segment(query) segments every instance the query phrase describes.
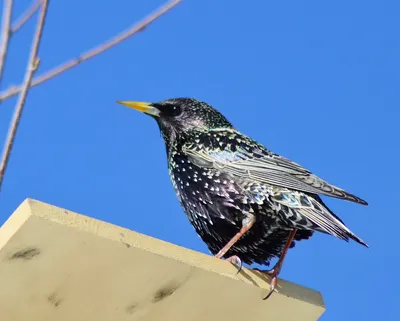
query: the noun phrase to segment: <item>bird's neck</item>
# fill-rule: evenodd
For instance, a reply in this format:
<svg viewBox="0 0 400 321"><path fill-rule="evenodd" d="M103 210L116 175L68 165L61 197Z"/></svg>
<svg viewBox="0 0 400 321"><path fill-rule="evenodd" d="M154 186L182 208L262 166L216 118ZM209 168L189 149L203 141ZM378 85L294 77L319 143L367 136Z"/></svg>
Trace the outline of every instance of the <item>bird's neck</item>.
<svg viewBox="0 0 400 321"><path fill-rule="evenodd" d="M174 152L181 152L184 145L190 146L203 146L204 148L212 146L216 143L218 146L218 138L213 134L222 135L228 133L233 134L237 134L236 129L232 128L225 128L205 129L198 128L179 133L171 133L171 132L167 135L163 133L167 154L168 159L173 156Z"/></svg>
<svg viewBox="0 0 400 321"><path fill-rule="evenodd" d="M196 135L203 132L202 130L195 129L185 132L178 133L176 132L169 132L168 134L163 132L162 133L166 148L167 156L168 160L174 153L175 152L179 152L181 151L184 144L190 142L195 139Z"/></svg>

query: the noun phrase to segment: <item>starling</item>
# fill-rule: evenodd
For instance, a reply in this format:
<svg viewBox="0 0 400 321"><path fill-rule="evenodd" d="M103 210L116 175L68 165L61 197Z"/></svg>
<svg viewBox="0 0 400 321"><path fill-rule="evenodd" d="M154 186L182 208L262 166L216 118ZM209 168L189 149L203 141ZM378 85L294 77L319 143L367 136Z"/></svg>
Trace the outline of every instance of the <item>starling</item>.
<svg viewBox="0 0 400 321"><path fill-rule="evenodd" d="M272 258L279 257L278 261L272 269L264 272L271 275L271 288L267 298L272 294L277 283L277 277L288 249L293 247L296 241L310 238L314 231L330 234L346 241L353 240L367 247L366 243L349 230L341 219L332 212L323 202L319 194L367 205L364 200L324 181L302 166L269 150L259 143L238 131L220 112L204 102L189 98L176 98L154 103L122 101L117 102L145 113L155 118L165 142L169 174L176 194L191 224L214 256L242 266L242 262L249 264L256 263L268 266Z"/></svg>

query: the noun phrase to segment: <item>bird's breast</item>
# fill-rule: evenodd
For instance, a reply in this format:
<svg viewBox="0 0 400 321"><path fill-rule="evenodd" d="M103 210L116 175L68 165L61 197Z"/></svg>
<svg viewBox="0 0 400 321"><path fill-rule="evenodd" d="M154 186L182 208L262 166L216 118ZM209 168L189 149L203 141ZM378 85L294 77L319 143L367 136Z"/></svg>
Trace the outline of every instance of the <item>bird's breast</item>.
<svg viewBox="0 0 400 321"><path fill-rule="evenodd" d="M240 189L232 178L228 177L223 173L217 170L209 168L203 168L193 164L185 154L176 150L171 155L169 162L169 172L174 189L181 204L189 218L192 222L198 219L203 219L208 220L212 225L214 217L223 218L235 224L241 219L241 208L235 203L241 203L237 199L241 197Z"/></svg>

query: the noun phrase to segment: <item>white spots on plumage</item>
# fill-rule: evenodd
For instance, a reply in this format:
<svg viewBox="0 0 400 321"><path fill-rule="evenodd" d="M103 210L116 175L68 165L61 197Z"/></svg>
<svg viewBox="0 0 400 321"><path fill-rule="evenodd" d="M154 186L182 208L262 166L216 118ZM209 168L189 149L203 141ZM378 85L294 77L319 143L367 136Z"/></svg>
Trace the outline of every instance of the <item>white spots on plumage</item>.
<svg viewBox="0 0 400 321"><path fill-rule="evenodd" d="M199 197L199 201L205 205L207 205L207 201L202 198L203 197Z"/></svg>
<svg viewBox="0 0 400 321"><path fill-rule="evenodd" d="M279 215L273 206L280 209L281 205L273 204L269 191L271 187L261 184L255 184L254 188L242 181L235 182L232 176L227 176L221 166L222 173L216 168L204 167L193 159L191 164L186 157L186 151L179 153L172 150L171 155L176 155L174 160L170 161L169 168L174 187L178 185L176 192L192 225L198 234L208 246L212 253L218 252L230 239L230 233L241 227L243 214L256 215L258 220L265 221L256 237L247 238L233 249L245 260L262 260L262 255L272 255L275 250L279 253L279 243L275 244L275 239L266 238L288 222L279 222ZM208 133L193 133L186 146L194 151L214 151L220 155L223 150L232 150L230 153L243 160L243 155L250 155L256 146L245 146L249 143L245 137L236 139L239 135L234 131L211 131L218 134L214 138ZM269 245L275 248L270 250L264 246ZM229 226L236 225L235 229L231 230ZM237 146L237 142L241 142L241 146ZM310 222L301 222L305 225ZM232 140L227 140L230 135ZM289 216L294 215L290 211ZM182 148L178 146L174 148ZM191 184L187 187L187 183Z"/></svg>
<svg viewBox="0 0 400 321"><path fill-rule="evenodd" d="M193 208L196 208L197 207L195 203L189 202L189 206ZM192 212L191 209L190 211Z"/></svg>
<svg viewBox="0 0 400 321"><path fill-rule="evenodd" d="M207 217L204 213L200 212L197 212L194 214L204 218L208 218Z"/></svg>

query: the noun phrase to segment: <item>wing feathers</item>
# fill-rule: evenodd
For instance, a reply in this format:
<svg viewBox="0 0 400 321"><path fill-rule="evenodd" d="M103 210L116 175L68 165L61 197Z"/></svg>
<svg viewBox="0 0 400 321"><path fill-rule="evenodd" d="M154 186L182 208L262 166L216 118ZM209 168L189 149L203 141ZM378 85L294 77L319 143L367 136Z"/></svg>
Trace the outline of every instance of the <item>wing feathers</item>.
<svg viewBox="0 0 400 321"><path fill-rule="evenodd" d="M215 135L221 135L226 141L228 134L232 142L236 139L235 148L232 148L233 143L222 147L218 144L213 145L212 141L208 139L207 143L211 146L203 146L203 148L184 148L184 149L191 161L204 167L214 168L239 177L253 179L267 184L315 194L321 194L365 205L369 205L366 201L337 187L332 185L321 179L300 165L285 158L278 155L274 154L249 138L237 132L227 131L226 133L220 131ZM240 144L237 143L240 139Z"/></svg>

